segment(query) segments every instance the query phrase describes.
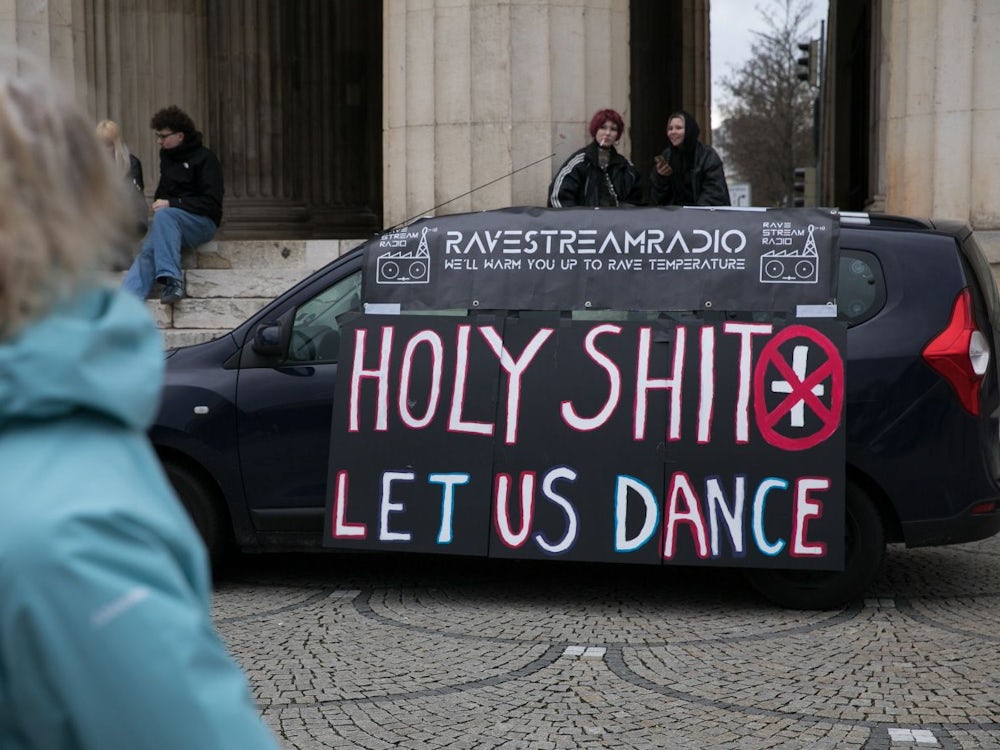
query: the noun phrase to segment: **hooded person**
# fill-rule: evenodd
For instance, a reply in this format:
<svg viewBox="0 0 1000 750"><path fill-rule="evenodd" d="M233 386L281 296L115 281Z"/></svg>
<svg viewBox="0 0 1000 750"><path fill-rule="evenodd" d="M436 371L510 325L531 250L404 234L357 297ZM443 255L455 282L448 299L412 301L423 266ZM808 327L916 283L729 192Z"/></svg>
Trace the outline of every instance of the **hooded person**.
<svg viewBox="0 0 1000 750"><path fill-rule="evenodd" d="M669 115L666 132L669 143L662 153L654 158L654 167L651 173L650 204L657 205L730 206L731 202L722 161L715 149L699 141L700 128L693 116L683 110Z"/></svg>
<svg viewBox="0 0 1000 750"><path fill-rule="evenodd" d="M0 72L0 147L5 155L0 184L0 432L0 746L8 750L158 750L163 748L277 750L277 745L261 719L243 673L227 652L212 622L210 573L204 545L167 479L146 434L158 408L164 363L162 339L145 305L132 294L112 288L101 269L117 246L128 242L133 220L121 183L82 110L29 60L1 57Z"/></svg>
<svg viewBox="0 0 1000 750"><path fill-rule="evenodd" d="M601 109L594 114L589 124L589 133L593 139L591 143L573 153L559 169L549 186L547 206L555 208L577 206L610 207L626 204L638 205L643 200L639 172L630 161L616 150L615 145L624 133L624 123L620 114L613 109Z"/></svg>

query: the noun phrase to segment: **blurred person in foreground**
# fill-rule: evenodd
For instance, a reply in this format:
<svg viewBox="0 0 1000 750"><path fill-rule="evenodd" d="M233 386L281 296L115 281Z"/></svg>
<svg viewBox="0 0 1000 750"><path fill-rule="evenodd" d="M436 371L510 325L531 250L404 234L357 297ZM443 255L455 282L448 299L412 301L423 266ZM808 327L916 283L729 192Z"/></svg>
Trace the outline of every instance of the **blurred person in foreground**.
<svg viewBox="0 0 1000 750"><path fill-rule="evenodd" d="M654 167L651 173L650 204L657 205L730 206L731 202L722 160L714 148L699 141L700 128L694 117L685 111L679 111L669 115L666 131L668 144L662 153L654 156Z"/></svg>
<svg viewBox="0 0 1000 750"><path fill-rule="evenodd" d="M166 479L145 434L158 406L163 367L162 341L144 305L134 296L99 282L106 257L128 234L132 217L123 186L85 114L33 63L0 53L0 319L0 655L0 746L5 750L276 750L277 744L260 719L243 673L229 656L213 626L210 609L211 585L206 553L193 526Z"/></svg>

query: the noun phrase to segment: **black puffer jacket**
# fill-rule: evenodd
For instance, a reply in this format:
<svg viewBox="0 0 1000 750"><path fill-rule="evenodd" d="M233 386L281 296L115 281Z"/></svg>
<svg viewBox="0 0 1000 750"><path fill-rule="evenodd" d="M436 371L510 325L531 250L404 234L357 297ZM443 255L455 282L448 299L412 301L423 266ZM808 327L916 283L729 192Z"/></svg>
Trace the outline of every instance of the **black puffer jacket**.
<svg viewBox="0 0 1000 750"><path fill-rule="evenodd" d="M188 212L209 217L218 227L222 217L223 181L221 165L214 153L203 145L201 133L197 132L191 138L187 138L176 148L160 150L160 179L153 199L167 199L171 207L180 208Z"/></svg>
<svg viewBox="0 0 1000 750"><path fill-rule="evenodd" d="M698 124L690 114L681 112L685 119L685 137L680 147L676 148L668 144L662 155L673 170L672 175L662 176L654 168L651 173L650 204L658 205L730 206L731 202L722 161L715 149L698 141L700 130Z"/></svg>
<svg viewBox="0 0 1000 750"><path fill-rule="evenodd" d="M547 205L551 207L600 206L601 181L608 179L610 187L605 193L611 197L611 205L631 204L638 205L643 200L639 172L630 161L611 147L606 173L599 165L597 141L573 153L556 174L549 187Z"/></svg>
<svg viewBox="0 0 1000 750"><path fill-rule="evenodd" d="M142 165L140 160L133 154L129 154L130 163L127 176L134 189L139 192L143 191L145 187L144 183Z"/></svg>
<svg viewBox="0 0 1000 750"><path fill-rule="evenodd" d="M137 237L142 237L148 229L149 209L144 193L144 182L141 162L134 154L130 154L130 161L129 170L125 177L128 188L128 192L133 202L135 215L135 232Z"/></svg>

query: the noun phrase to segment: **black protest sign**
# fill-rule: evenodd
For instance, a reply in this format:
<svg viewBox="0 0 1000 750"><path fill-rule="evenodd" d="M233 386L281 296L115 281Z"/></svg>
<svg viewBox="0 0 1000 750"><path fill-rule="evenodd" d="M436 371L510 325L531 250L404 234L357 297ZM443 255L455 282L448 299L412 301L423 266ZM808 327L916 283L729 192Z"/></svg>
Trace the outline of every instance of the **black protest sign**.
<svg viewBox="0 0 1000 750"><path fill-rule="evenodd" d="M636 360L640 334L636 324L571 322L555 316L546 323L510 318L505 327L504 345L512 352L526 352L545 335L544 345L521 376L517 392L519 411L516 434L508 428L495 443L494 484L490 555L497 557L660 563L658 544L651 536L636 544L644 529L651 530L659 512L656 501L647 508L643 498L628 494L629 486L661 487L663 475L662 453L658 449L666 420L663 400L657 395L638 418L634 412L637 397ZM650 329L649 359L649 372L662 372L668 363L672 345L668 335L657 335ZM621 507L616 510L615 493L622 494Z"/></svg>
<svg viewBox="0 0 1000 750"><path fill-rule="evenodd" d="M373 239L365 247L364 300L370 303L400 305L402 309L415 311L447 308L553 310L611 309L620 310L742 310L795 312L802 306L832 306L835 299L839 224L837 212L827 209L755 209L733 210L668 207L619 209L547 209L524 207L422 219Z"/></svg>
<svg viewBox="0 0 1000 750"><path fill-rule="evenodd" d="M840 569L844 554L844 328L834 322L792 323L741 321L679 323L663 317L643 321L571 320L554 315L530 317L361 316L345 325L334 409L325 544L330 547L427 551L523 558L821 569Z"/></svg>
<svg viewBox="0 0 1000 750"><path fill-rule="evenodd" d="M470 497L488 498L491 492L492 444L500 367L483 333L499 330L481 318L475 329L466 319L431 320L396 317L359 317L343 325L340 363L335 394L325 542L337 547L393 549L485 556L488 551L489 503L468 501Z"/></svg>

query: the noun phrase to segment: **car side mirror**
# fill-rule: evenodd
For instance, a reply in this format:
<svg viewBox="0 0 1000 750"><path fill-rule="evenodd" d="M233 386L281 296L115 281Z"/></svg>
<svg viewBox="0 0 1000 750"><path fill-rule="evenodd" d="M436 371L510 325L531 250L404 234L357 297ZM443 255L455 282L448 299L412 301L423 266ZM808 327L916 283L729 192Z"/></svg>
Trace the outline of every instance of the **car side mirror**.
<svg viewBox="0 0 1000 750"><path fill-rule="evenodd" d="M283 355L283 343L282 328L280 324L266 323L258 326L254 332L252 342L252 347L255 353L265 357L279 357Z"/></svg>

